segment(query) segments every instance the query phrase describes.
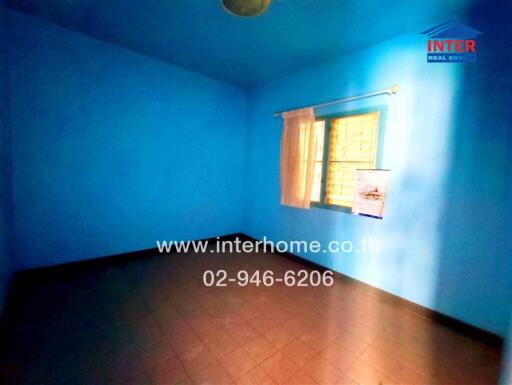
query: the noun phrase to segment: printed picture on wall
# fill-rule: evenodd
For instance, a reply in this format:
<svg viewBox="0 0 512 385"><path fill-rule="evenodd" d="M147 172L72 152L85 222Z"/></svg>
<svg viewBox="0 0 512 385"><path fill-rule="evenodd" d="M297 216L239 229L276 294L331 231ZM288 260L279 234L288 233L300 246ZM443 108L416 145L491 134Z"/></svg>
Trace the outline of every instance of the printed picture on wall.
<svg viewBox="0 0 512 385"><path fill-rule="evenodd" d="M354 195L352 209L353 214L382 219L384 211L386 194L387 193L390 170L358 169L356 172L356 177Z"/></svg>

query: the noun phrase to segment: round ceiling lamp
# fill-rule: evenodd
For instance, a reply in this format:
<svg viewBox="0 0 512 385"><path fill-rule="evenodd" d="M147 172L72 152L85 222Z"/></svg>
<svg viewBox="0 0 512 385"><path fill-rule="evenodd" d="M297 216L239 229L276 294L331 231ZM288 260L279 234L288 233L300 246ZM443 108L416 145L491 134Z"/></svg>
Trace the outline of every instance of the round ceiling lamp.
<svg viewBox="0 0 512 385"><path fill-rule="evenodd" d="M270 4L271 0L221 0L221 3L225 10L233 15L245 17L258 16L264 13Z"/></svg>

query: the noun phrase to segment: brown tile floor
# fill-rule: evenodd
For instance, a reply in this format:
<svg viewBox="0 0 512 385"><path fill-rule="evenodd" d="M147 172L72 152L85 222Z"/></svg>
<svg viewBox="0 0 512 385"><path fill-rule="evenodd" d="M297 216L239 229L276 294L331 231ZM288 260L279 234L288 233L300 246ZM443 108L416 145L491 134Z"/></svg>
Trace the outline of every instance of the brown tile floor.
<svg viewBox="0 0 512 385"><path fill-rule="evenodd" d="M272 384L303 385L312 384L361 385L395 384L408 385L477 385L496 384L498 380L500 353L498 349L486 346L369 295L340 280L332 287L285 287L282 283L269 287L240 287L231 282L227 287L206 287L201 283L204 270L226 269L231 277L239 270L273 270L277 277L286 271L308 268L285 257L271 254L158 255L158 256L114 263L105 266L88 266L51 273L43 272L21 277L7 311L7 322L4 326L2 368L18 384L127 385L216 384L261 385Z"/></svg>

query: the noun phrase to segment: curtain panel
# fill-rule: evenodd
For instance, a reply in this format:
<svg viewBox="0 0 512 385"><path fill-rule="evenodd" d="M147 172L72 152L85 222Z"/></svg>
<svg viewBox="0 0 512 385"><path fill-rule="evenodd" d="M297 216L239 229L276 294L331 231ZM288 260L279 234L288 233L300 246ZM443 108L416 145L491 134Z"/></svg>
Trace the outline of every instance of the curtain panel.
<svg viewBox="0 0 512 385"><path fill-rule="evenodd" d="M315 121L314 110L311 108L307 108L283 113L283 128L281 142L280 174L281 204L293 207L308 209L310 205L314 171L314 164L316 149Z"/></svg>

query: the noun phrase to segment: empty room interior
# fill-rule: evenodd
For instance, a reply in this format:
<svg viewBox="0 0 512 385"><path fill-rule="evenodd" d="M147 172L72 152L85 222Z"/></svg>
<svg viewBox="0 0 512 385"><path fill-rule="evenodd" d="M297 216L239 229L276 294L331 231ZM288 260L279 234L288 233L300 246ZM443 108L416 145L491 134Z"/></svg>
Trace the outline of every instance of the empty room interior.
<svg viewBox="0 0 512 385"><path fill-rule="evenodd" d="M511 1L492 0L145 0L0 0L0 385L512 385L512 75Z"/></svg>

